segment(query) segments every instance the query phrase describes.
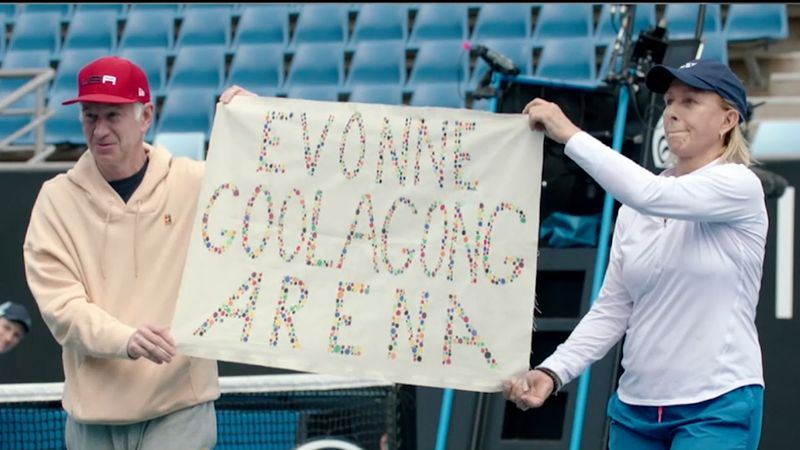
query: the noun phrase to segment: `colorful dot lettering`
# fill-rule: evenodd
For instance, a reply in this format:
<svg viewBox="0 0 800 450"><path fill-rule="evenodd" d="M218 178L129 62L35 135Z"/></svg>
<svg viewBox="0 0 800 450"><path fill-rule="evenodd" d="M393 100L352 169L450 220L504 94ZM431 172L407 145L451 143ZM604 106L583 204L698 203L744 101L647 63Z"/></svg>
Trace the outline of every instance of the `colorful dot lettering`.
<svg viewBox="0 0 800 450"><path fill-rule="evenodd" d="M260 285L263 273L252 272L247 281L240 286L237 291L194 331L192 335L203 336L217 323L223 323L226 318L237 319L243 320L243 324L242 333L240 339L243 342L248 342L250 338L253 321L255 317L256 303L258 298ZM245 309L237 308L234 306L240 298L249 291L250 293Z"/></svg>
<svg viewBox="0 0 800 450"><path fill-rule="evenodd" d="M370 194L363 194L355 212L355 217L351 225L341 252L336 268L339 269L343 267L344 261L349 247L353 239L364 240L370 240L373 252L373 268L376 273L380 273L378 262L378 257L379 249L376 237L372 198ZM367 222L368 232L366 236L362 232L356 231L357 230L363 207L366 205Z"/></svg>
<svg viewBox="0 0 800 450"><path fill-rule="evenodd" d="M499 277L492 273L489 255L491 251L491 238L494 222L498 214L502 211L507 211L516 212L519 217L520 223L525 224L527 221L525 214L522 210L509 203L504 202L497 206L486 226L486 233L483 243L483 265L486 276L491 283L496 285L509 284L521 275L524 265L524 259L516 257L506 257L505 264L512 266L512 272L508 278Z"/></svg>
<svg viewBox="0 0 800 450"><path fill-rule="evenodd" d="M461 153L463 132L475 131L475 122L468 122L454 121L454 143L453 147L454 165L453 164L455 185L459 189L470 191L476 191L479 183L478 181L471 182L463 180L463 161L470 161L470 153ZM446 146L446 142L443 142L443 149ZM443 141L445 138L443 135Z"/></svg>
<svg viewBox="0 0 800 450"><path fill-rule="evenodd" d="M261 149L259 155L259 164L257 168L257 172L279 173L284 173L285 169L282 165L275 163L268 162L268 152L270 148L277 148L280 142L279 136L273 136L271 127L273 120L287 121L293 117L293 113L289 113L276 111L270 111L265 117L263 129L263 136Z"/></svg>
<svg viewBox="0 0 800 450"><path fill-rule="evenodd" d="M356 293L364 295L369 295L369 286L361 283L343 282L340 281L338 285L334 318L329 337L329 343L328 350L330 353L343 355L360 357L363 349L359 346L349 345L339 343L339 338L338 334L342 326L351 326L352 322L352 316L342 313L344 306L344 298L346 293Z"/></svg>
<svg viewBox="0 0 800 450"><path fill-rule="evenodd" d="M427 318L427 309L429 293L424 291L420 300L419 313L418 315L419 323L415 334L413 327L411 315L406 301L405 291L401 289L397 289L396 294L397 304L394 312L392 316L392 321L390 331L390 343L388 347L388 355L390 359L397 359L398 338L401 325L401 317L405 321L411 353L412 362L421 362L424 343L425 331L425 322Z"/></svg>
<svg viewBox="0 0 800 450"><path fill-rule="evenodd" d="M446 206L435 200L429 207L424 226L424 232L420 247L420 260L423 266L424 273L430 278L434 278L440 269L445 258L449 235L450 231L448 227ZM427 260L427 247L431 225L433 218L433 213L437 210L443 215L443 236L440 241L439 253L437 263L433 269L429 268Z"/></svg>
<svg viewBox="0 0 800 450"><path fill-rule="evenodd" d="M384 123L381 133L381 137L378 160L378 168L376 172L376 178L378 183L382 183L384 157L384 153L388 150L390 156L391 162L395 169L397 176L398 183L402 186L406 186L406 172L408 164L408 156L409 138L411 126L411 118L405 118L404 123L404 129L400 145L402 152L398 151L395 145L388 118L384 117ZM400 153L402 153L402 162L400 159Z"/></svg>
<svg viewBox="0 0 800 450"><path fill-rule="evenodd" d="M286 327L288 331L289 338L292 348L300 348L300 343L297 337L294 321L294 317L298 311L304 307L308 299L308 291L303 281L295 277L285 276L282 282L281 288L281 292L274 317L273 328L269 341L271 346L277 347L279 340L279 332L281 328ZM290 307L286 306L289 295L290 287L296 288L300 291L298 303Z"/></svg>
<svg viewBox="0 0 800 450"><path fill-rule="evenodd" d="M456 295L449 295L450 301L447 311L447 318L445 338L442 363L444 365L453 365L452 352L453 342L460 345L465 345L477 347L485 359L490 368L497 369L497 362L475 328L469 323L470 321ZM459 336L454 336L454 324L456 316L461 319L468 334Z"/></svg>
<svg viewBox="0 0 800 450"><path fill-rule="evenodd" d="M385 218L383 226L381 230L381 243L380 241L382 260L387 271L394 275L401 275L409 268L412 263L415 250L410 248L403 248L402 252L408 256L402 267L394 268L389 260L388 249L388 243L389 227L392 220L397 209L398 203L403 204L411 208L413 215L417 215L417 210L411 200L405 197L401 197L393 202Z"/></svg>
<svg viewBox="0 0 800 450"><path fill-rule="evenodd" d="M415 171L414 185L420 185L420 180L421 162L423 150L423 144L427 147L433 167L437 175L438 183L440 188L444 188L445 162L445 153L444 148L437 153L431 142L428 128L424 118L421 119L418 127L417 142L417 149Z"/></svg>
<svg viewBox="0 0 800 450"><path fill-rule="evenodd" d="M206 249L213 253L222 254L232 243L236 235L236 230L221 230L220 234L224 239L223 244L219 246L212 244L208 229L209 223L209 216L211 209L222 192L226 190L231 190L234 197L239 197L239 190L233 183L224 183L217 188L212 195L204 211L202 218L201 236Z"/></svg>
<svg viewBox="0 0 800 450"><path fill-rule="evenodd" d="M383 179L384 155L387 149L393 153L394 151L394 141L390 126L390 123L387 117L383 117L383 123L380 135L380 144L378 150L375 182L378 184L383 184Z"/></svg>
<svg viewBox="0 0 800 450"><path fill-rule="evenodd" d="M282 259L287 262L292 262L297 255L301 251L302 247L306 240L307 226L307 210L302 193L298 189L294 189L291 193L287 195L286 199L283 201L277 221L277 235L279 254ZM292 196L297 198L302 213L301 224L302 222L300 239L294 249L291 253L287 253L284 238L285 220L288 208L288 202Z"/></svg>
<svg viewBox="0 0 800 450"><path fill-rule="evenodd" d="M452 235L450 249L450 255L448 263L447 281L453 281L454 277L455 258L457 242L462 242L466 251L467 258L470 271L470 283L477 284L477 277L479 253L479 249L477 245L472 245L467 231L464 222L461 202L456 202L454 209ZM476 233L475 242L481 242L480 227L476 227ZM480 203L479 212L479 221L482 221L484 206Z"/></svg>
<svg viewBox="0 0 800 450"><path fill-rule="evenodd" d="M319 189L315 195L314 204L312 208L312 215L310 232L310 236L307 247L306 256L306 264L309 266L323 267L328 268L333 267L334 263L332 259L328 260L316 259L315 255L316 249L316 241L318 236L319 220L322 198L323 192Z"/></svg>
<svg viewBox="0 0 800 450"><path fill-rule="evenodd" d="M254 189L254 193L248 200L244 214L242 232L242 245L246 253L251 259L255 259L259 257L266 247L270 236L270 231L273 221L272 200L270 192L261 185L257 185ZM263 194L265 196L268 207L266 215L267 223L262 237L255 249L250 242L250 224L253 217L253 208L258 197Z"/></svg>
<svg viewBox="0 0 800 450"><path fill-rule="evenodd" d="M339 150L339 161L342 172L347 179L352 179L357 176L364 163L366 152L366 137L363 118L361 114L357 112L350 117L343 131L342 138ZM347 169L344 159L347 145L347 138L350 132L351 126L354 120L358 126L359 136L360 141L359 142L361 151L355 168L352 172Z"/></svg>
<svg viewBox="0 0 800 450"><path fill-rule="evenodd" d="M319 140L312 155L309 126L306 113L301 113L301 125L304 147L304 151L306 166L309 176L313 176L315 172L319 159L322 148L325 146L329 130L334 121L335 117L334 115L329 115L327 122L322 128Z"/></svg>

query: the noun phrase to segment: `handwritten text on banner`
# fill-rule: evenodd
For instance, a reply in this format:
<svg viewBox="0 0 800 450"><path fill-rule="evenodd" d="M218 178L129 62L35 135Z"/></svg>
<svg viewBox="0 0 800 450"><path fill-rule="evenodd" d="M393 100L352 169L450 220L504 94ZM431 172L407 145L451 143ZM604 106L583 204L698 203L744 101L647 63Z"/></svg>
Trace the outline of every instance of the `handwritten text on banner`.
<svg viewBox="0 0 800 450"><path fill-rule="evenodd" d="M207 164L173 327L180 352L195 356L304 371L379 379L401 383L490 392L500 390L503 380L528 368L533 318L543 134L531 131L523 114L502 115L466 110L323 102L274 98L238 97L231 104L217 107Z"/></svg>

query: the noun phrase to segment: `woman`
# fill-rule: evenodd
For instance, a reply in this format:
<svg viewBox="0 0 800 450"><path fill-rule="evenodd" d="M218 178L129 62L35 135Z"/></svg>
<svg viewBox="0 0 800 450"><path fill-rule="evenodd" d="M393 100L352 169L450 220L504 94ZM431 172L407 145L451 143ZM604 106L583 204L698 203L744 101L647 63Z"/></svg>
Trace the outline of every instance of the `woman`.
<svg viewBox="0 0 800 450"><path fill-rule="evenodd" d="M694 60L676 69L658 65L649 70L645 82L651 91L665 95L664 128L675 165L657 177L574 126L556 105L536 98L524 108L531 126L565 145L565 152L622 204L616 222L607 272L596 302L564 343L538 367L504 384L504 395L522 409L541 406L547 397L578 376L625 335L622 364L625 370L607 406L611 424L609 443L611 450L690 449L757 449L760 436L763 401L763 379L761 355L755 322L768 222L762 187L754 173L748 169L751 154L739 127L747 113L746 88L727 66L710 60Z"/></svg>

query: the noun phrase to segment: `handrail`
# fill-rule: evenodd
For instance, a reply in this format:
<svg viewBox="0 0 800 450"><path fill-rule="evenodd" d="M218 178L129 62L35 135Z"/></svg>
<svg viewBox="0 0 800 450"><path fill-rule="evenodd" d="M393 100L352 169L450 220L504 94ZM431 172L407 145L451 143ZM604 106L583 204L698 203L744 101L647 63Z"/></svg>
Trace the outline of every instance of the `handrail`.
<svg viewBox="0 0 800 450"><path fill-rule="evenodd" d="M31 160L40 161L54 151L54 147L45 145L44 123L54 114L53 110L46 108L45 103L45 91L48 83L55 77L55 71L51 68L40 68L30 69L21 68L17 69L6 69L0 70L0 78L20 78L32 76L30 80L0 100L0 116L9 116L32 115L32 120L10 134L0 139L0 152L33 150L34 154ZM34 108L8 108L12 105L35 90L36 100ZM13 142L32 130L34 131L34 145L14 145Z"/></svg>

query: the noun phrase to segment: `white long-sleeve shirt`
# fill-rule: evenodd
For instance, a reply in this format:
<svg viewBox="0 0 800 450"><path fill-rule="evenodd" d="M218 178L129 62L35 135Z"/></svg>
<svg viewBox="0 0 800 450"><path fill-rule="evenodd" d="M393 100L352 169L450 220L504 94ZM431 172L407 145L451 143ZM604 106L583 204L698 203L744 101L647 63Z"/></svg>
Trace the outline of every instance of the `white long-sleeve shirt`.
<svg viewBox="0 0 800 450"><path fill-rule="evenodd" d="M607 191L622 203L615 226L608 267L603 284L596 301L565 342L541 365L554 371L565 384L577 377L593 362L603 357L612 346L625 335L622 364L624 372L619 381L618 396L624 402L637 405L660 406L693 403L713 398L738 387L754 384L763 385L762 360L755 322L768 225L763 190L757 176L745 166L716 160L688 174L677 177L671 168L657 176L582 131L571 138L565 148L566 154L575 161Z"/></svg>

